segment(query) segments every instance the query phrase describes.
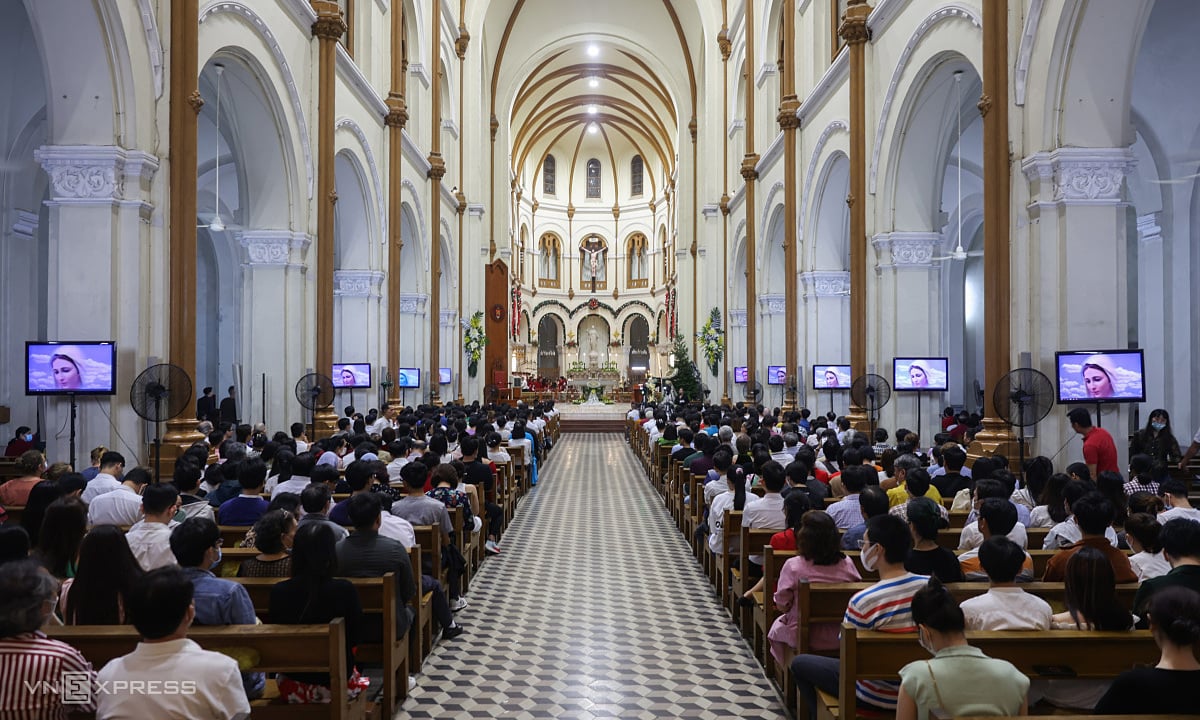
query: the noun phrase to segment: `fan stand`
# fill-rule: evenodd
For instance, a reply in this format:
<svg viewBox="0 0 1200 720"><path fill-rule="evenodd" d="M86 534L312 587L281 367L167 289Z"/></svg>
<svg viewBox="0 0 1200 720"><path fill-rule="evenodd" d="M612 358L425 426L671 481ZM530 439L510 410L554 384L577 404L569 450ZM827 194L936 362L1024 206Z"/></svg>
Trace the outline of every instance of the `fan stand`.
<svg viewBox="0 0 1200 720"><path fill-rule="evenodd" d="M834 396L835 390L830 389L829 393L830 401L830 412L834 412Z"/></svg>
<svg viewBox="0 0 1200 720"><path fill-rule="evenodd" d="M1096 405L1096 427L1102 427L1102 407L1103 403L1098 402Z"/></svg>
<svg viewBox="0 0 1200 720"><path fill-rule="evenodd" d="M69 455L71 467L75 467L76 463L76 436L77 408L76 393L69 393L68 395L70 402L70 423L69 446Z"/></svg>
<svg viewBox="0 0 1200 720"><path fill-rule="evenodd" d="M916 403L917 407L916 420L916 433L918 437L922 437L921 420L922 415L921 406L921 396L922 394L919 390L916 394Z"/></svg>

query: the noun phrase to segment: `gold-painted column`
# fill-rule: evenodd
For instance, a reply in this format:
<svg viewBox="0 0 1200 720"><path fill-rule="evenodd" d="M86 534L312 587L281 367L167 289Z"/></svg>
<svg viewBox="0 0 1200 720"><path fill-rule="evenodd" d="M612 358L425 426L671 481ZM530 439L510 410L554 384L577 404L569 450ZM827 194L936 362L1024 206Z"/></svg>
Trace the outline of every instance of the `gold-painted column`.
<svg viewBox="0 0 1200 720"><path fill-rule="evenodd" d="M458 132L458 178L459 188L456 194L458 238L457 258L458 268L458 316L463 317L463 304L464 281L463 270L464 248L464 219L468 200L462 187L465 183L464 165L466 132L464 126ZM455 50L460 62L459 83L459 117L465 122L465 57L470 41L470 36L464 24L466 0L460 0L460 16L459 35L455 42ZM465 401L462 392L463 380L462 376L464 353L459 351L457 365L457 402L461 404ZM463 348L464 338L464 330L460 321L457 328L458 346ZM490 368L486 368L486 372L490 372Z"/></svg>
<svg viewBox="0 0 1200 720"><path fill-rule="evenodd" d="M198 0L178 0L170 5L170 39L169 180L169 306L168 355L171 363L183 369L191 379L196 380L196 286L198 114L204 103L198 91ZM176 455L201 436L195 432L195 421L189 412L185 416L168 421L164 441L176 454L164 453L164 467L169 467L165 460Z"/></svg>
<svg viewBox="0 0 1200 720"><path fill-rule="evenodd" d="M1010 341L1010 200L1008 62L1008 0L984 0L982 24L983 36L983 93L978 104L983 119L984 203L984 301L986 320L984 324L985 376L985 416L982 429L969 451L972 456L996 453L1010 454L1013 437L1009 425L998 417L999 411L992 403L992 391L1011 368Z"/></svg>
<svg viewBox="0 0 1200 720"><path fill-rule="evenodd" d="M392 4L391 29L391 84L387 100L388 110L385 120L389 137L389 176L388 215L389 221L388 276L387 366L393 375L400 366L400 334L401 254L404 243L402 206L403 132L409 117L405 99L407 63L404 38L405 22L403 1ZM393 384L391 399L399 399L399 387Z"/></svg>
<svg viewBox="0 0 1200 720"><path fill-rule="evenodd" d="M850 265L850 312L851 318L850 347L852 379L866 375L866 274L866 176L867 172L865 106L866 100L865 45L869 38L867 19L871 9L864 0L850 0L838 34L846 41L849 49L850 105L850 193L846 200L850 211L849 261ZM864 409L855 406L852 401L848 416L855 429L867 430L868 422Z"/></svg>
<svg viewBox="0 0 1200 720"><path fill-rule="evenodd" d="M428 158L429 168L431 217L430 224L430 354L427 374L432 400L436 405L440 400L440 389L438 381L440 362L440 329L441 311L440 294L442 278L441 259L441 212L442 206L441 187L446 168L441 152L441 85L443 81L440 58L441 34L441 12L432 12L431 19L430 63L432 78L430 95L431 119L431 149Z"/></svg>
<svg viewBox="0 0 1200 720"><path fill-rule="evenodd" d="M727 0L722 0L722 27L717 37L718 49L721 57L723 73L722 82L722 194L719 205L722 225L722 278L729 278L729 216L730 212L729 179L729 136L727 130L729 123L729 58L731 54L732 44L728 34L727 13ZM726 334L725 365L722 375L722 394L721 403L725 405L729 404L729 344L728 340L731 330L729 307L729 282L724 282L722 292L723 328Z"/></svg>
<svg viewBox="0 0 1200 720"><path fill-rule="evenodd" d="M753 70L755 29L754 20L754 0L746 0L745 15L745 54L743 71L746 96L745 141L745 151L740 172L745 183L746 271L746 327L748 387L753 387L756 381L757 344L756 311L756 209L755 192L758 175L756 167L760 157L755 152L755 87Z"/></svg>
<svg viewBox="0 0 1200 720"><path fill-rule="evenodd" d="M333 331L335 240L334 207L337 200L335 180L335 116L336 45L346 29L338 3L327 0L312 0L312 5L318 16L312 27L312 33L318 40L318 98L317 117L318 139L317 162L318 172L317 203L316 274L315 371L322 374L330 374L333 362ZM317 412L314 421L318 438L325 436L335 430L336 414L330 407Z"/></svg>
<svg viewBox="0 0 1200 720"><path fill-rule="evenodd" d="M784 0L782 11L783 35L782 98L777 119L784 136L784 199L785 233L784 240L785 262L785 333L787 374L790 379L784 402L784 408L795 408L798 400L795 389L802 380L796 376L798 361L798 267L797 229L795 219L797 215L797 133L800 123L797 114L800 105L795 86L795 17L794 0Z"/></svg>

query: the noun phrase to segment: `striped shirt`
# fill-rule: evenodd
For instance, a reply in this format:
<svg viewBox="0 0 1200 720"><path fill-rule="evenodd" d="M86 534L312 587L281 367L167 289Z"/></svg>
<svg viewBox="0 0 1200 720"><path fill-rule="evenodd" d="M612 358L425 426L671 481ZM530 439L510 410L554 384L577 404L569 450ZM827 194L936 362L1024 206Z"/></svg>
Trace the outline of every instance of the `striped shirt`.
<svg viewBox="0 0 1200 720"><path fill-rule="evenodd" d="M29 718L66 720L68 712L94 713L94 693L96 675L90 663L76 649L65 643L50 639L43 632L38 631L0 639L0 717L13 720ZM66 704L59 692L64 690L69 694L77 692L88 697L87 702Z"/></svg>
<svg viewBox="0 0 1200 720"><path fill-rule="evenodd" d="M913 595L928 583L928 576L906 573L899 577L882 581L854 595L849 603L843 620L859 629L901 633L917 632L912 618L911 603ZM899 687L898 682L864 681L856 682L856 695L858 700L880 708L893 709L897 707Z"/></svg>

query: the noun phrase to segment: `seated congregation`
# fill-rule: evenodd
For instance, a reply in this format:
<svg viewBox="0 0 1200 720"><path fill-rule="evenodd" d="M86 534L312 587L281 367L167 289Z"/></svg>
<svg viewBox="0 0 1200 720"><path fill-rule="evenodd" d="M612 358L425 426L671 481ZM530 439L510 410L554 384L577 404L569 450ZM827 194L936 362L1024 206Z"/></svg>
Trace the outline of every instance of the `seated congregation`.
<svg viewBox="0 0 1200 720"><path fill-rule="evenodd" d="M436 642L449 642L469 631L454 618L468 605L467 591L484 558L500 553L502 535L558 434L558 412L551 404L390 408L364 417L348 407L335 435L311 442L302 424L268 438L265 427L199 424L204 437L176 459L170 482L156 483L150 468L129 467L120 452L98 447L82 474L61 462L50 466L37 449L25 449L16 461L21 474L0 485L7 523L0 525L0 711L2 717L231 718L299 712L310 706L319 717L392 717ZM487 636L486 619L480 619L475 641Z"/></svg>
<svg viewBox="0 0 1200 720"><path fill-rule="evenodd" d="M1119 472L1111 435L1091 425L1088 410L1074 409L1068 419L1085 441L1085 460L1058 471L1048 457L1027 458L1018 476L1003 455L981 456L968 466L966 447L979 428L979 419L948 412L931 447L909 431L875 430L873 438L851 429L848 418L738 404L729 406L632 407L627 417L627 438L725 607L798 718L891 715L901 718L996 716L1035 714L1135 714L1143 716L1200 713L1190 690L1200 678L1195 646L1200 639L1200 513L1188 499L1198 442L1182 454L1177 443L1147 442L1146 433L1160 433L1165 410L1155 410L1145 432L1133 436L1128 476Z"/></svg>

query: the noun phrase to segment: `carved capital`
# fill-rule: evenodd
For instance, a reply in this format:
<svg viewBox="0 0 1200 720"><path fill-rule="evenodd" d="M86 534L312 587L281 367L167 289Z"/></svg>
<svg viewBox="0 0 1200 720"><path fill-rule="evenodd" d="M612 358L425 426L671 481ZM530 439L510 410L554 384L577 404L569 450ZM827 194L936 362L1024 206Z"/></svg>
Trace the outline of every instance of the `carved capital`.
<svg viewBox="0 0 1200 720"><path fill-rule="evenodd" d="M727 28L722 28L716 37L721 58L723 62L728 61L731 53L732 45Z"/></svg>
<svg viewBox="0 0 1200 720"><path fill-rule="evenodd" d="M490 136L492 141L494 142L496 138L500 124L498 118L493 114L491 117L489 126L490 128Z"/></svg>
<svg viewBox="0 0 1200 720"><path fill-rule="evenodd" d="M567 208L567 216L569 220L573 218L576 212L576 208L573 204L569 204Z"/></svg>
<svg viewBox="0 0 1200 720"><path fill-rule="evenodd" d="M461 189L455 193L455 198L457 205L457 213L460 215L464 214L467 208L467 198Z"/></svg>
<svg viewBox="0 0 1200 720"><path fill-rule="evenodd" d="M428 173L428 178L432 180L439 181L445 176L446 168L444 160L440 153L431 153L428 157L428 161L430 165Z"/></svg>
<svg viewBox="0 0 1200 720"><path fill-rule="evenodd" d="M881 257L881 267L908 268L927 268L932 266L935 250L940 246L941 238L937 232L912 232L896 231L875 236L872 243ZM885 253L890 254L890 258L885 258ZM891 263L885 263L884 259L889 259Z"/></svg>
<svg viewBox="0 0 1200 720"><path fill-rule="evenodd" d="M801 274L801 281L804 288L804 294L805 298L838 297L848 297L850 290L850 273L843 271L812 271Z"/></svg>
<svg viewBox="0 0 1200 720"><path fill-rule="evenodd" d="M648 204L648 206L649 210L653 213L657 207L655 202L652 199Z"/></svg>
<svg viewBox="0 0 1200 720"><path fill-rule="evenodd" d="M619 205L615 204L612 209L612 213L614 220L618 220L620 216L621 211Z"/></svg>
<svg viewBox="0 0 1200 720"><path fill-rule="evenodd" d="M981 96L977 104L977 107L981 116L985 118L992 107L993 103L992 99L988 94L984 93Z"/></svg>
<svg viewBox="0 0 1200 720"><path fill-rule="evenodd" d="M855 196L852 193L847 195L845 201L848 207L853 208L854 204L856 200Z"/></svg>
<svg viewBox="0 0 1200 720"><path fill-rule="evenodd" d="M338 201L339 197L335 189L331 189L329 193L328 198L331 204L335 205Z"/></svg>
<svg viewBox="0 0 1200 720"><path fill-rule="evenodd" d="M471 37L464 25L459 25L459 34L455 41L455 52L460 60L464 60L470 41Z"/></svg>
<svg viewBox="0 0 1200 720"><path fill-rule="evenodd" d="M740 174L747 183L757 180L759 176L756 167L760 157L756 154L748 154L744 156L740 171Z"/></svg>
<svg viewBox="0 0 1200 720"><path fill-rule="evenodd" d="M382 284L385 276L383 272L377 271L347 270L335 270L334 275L334 297L378 298L382 296Z"/></svg>
<svg viewBox="0 0 1200 720"><path fill-rule="evenodd" d="M719 208L723 216L727 217L731 213L730 203L731 199L727 192L722 194L719 203Z"/></svg>
<svg viewBox="0 0 1200 720"><path fill-rule="evenodd" d="M691 141L695 143L697 139L697 135L698 127L697 119L693 116L690 121L688 127L689 132Z"/></svg>
<svg viewBox="0 0 1200 720"><path fill-rule="evenodd" d="M409 114L407 110L405 98L400 95L390 95L387 100L388 107L388 111L384 118L385 126L404 129L409 118Z"/></svg>
<svg viewBox="0 0 1200 720"><path fill-rule="evenodd" d="M50 200L60 204L95 204L126 200L138 200L149 190L150 183L159 165L157 158L144 152L128 150L115 146L43 146L35 151L34 156L49 176L51 188Z"/></svg>
<svg viewBox="0 0 1200 720"><path fill-rule="evenodd" d="M1052 202L1073 205L1111 205L1124 203L1123 193L1125 176L1133 169L1135 161L1129 148L1060 148L1048 153L1036 153L1023 161L1022 168L1031 186L1031 195L1035 202L1042 203Z"/></svg>
<svg viewBox="0 0 1200 720"><path fill-rule="evenodd" d="M777 121L782 130L794 130L799 128L801 123L797 113L801 104L796 95L789 95L782 99L779 112L777 117Z"/></svg>
<svg viewBox="0 0 1200 720"><path fill-rule="evenodd" d="M870 31L867 24L867 19L870 13L871 9L865 0L850 0L846 12L838 29L838 35L850 45L864 44L870 40Z"/></svg>
<svg viewBox="0 0 1200 720"><path fill-rule="evenodd" d="M320 40L337 41L345 34L347 27L340 14L340 10L336 10L336 14L320 14L312 26L312 34Z"/></svg>
<svg viewBox="0 0 1200 720"><path fill-rule="evenodd" d="M205 102L198 90L195 90L189 94L187 101L195 113L199 114Z"/></svg>

